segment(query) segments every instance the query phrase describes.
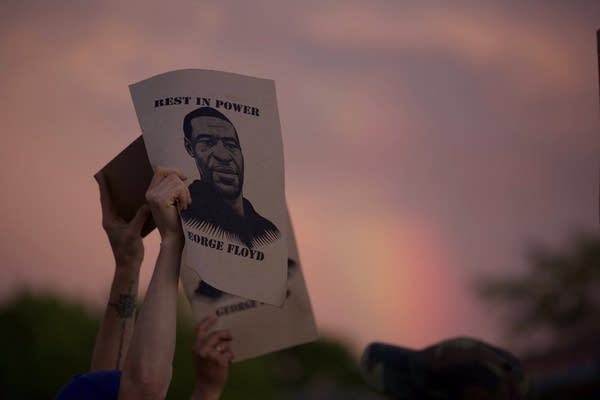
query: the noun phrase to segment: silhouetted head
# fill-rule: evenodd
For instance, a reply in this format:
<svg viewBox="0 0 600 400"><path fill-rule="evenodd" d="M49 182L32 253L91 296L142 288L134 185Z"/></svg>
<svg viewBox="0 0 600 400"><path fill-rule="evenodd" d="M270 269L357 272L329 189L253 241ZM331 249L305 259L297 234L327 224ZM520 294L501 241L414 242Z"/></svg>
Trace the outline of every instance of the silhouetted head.
<svg viewBox="0 0 600 400"><path fill-rule="evenodd" d="M396 399L414 400L523 400L531 398L532 392L528 381L525 376L519 360L506 351L475 339L465 338L455 338L438 343L419 351L381 343L372 343L365 349L361 361L361 372L367 384Z"/></svg>

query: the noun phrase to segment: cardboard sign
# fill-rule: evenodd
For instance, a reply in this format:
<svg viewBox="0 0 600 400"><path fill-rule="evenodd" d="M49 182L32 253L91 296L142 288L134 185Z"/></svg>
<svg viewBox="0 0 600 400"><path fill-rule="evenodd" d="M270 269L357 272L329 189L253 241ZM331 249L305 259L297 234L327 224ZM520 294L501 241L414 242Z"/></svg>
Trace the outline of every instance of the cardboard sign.
<svg viewBox="0 0 600 400"><path fill-rule="evenodd" d="M132 220L138 210L145 201L145 193L151 181L153 175L153 171L150 165L144 145L142 136L140 136L113 159L101 170L106 180L111 197L112 202L118 215L128 222ZM145 237L156 227L151 215L147 220L142 230L142 236Z"/></svg>

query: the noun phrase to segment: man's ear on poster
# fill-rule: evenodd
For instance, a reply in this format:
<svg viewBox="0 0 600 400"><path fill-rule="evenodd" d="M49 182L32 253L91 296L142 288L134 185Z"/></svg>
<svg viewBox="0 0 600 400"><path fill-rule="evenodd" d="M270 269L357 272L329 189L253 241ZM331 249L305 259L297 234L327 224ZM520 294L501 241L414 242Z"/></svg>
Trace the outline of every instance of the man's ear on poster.
<svg viewBox="0 0 600 400"><path fill-rule="evenodd" d="M184 137L184 145L187 152L189 156L196 160L196 155L194 149L194 144L186 137ZM198 167L197 171L199 175L199 179L201 182L203 178L202 173L202 172Z"/></svg>
<svg viewBox="0 0 600 400"><path fill-rule="evenodd" d="M193 147L193 143L186 137L184 137L184 145L186 150L190 157L195 158L195 152Z"/></svg>

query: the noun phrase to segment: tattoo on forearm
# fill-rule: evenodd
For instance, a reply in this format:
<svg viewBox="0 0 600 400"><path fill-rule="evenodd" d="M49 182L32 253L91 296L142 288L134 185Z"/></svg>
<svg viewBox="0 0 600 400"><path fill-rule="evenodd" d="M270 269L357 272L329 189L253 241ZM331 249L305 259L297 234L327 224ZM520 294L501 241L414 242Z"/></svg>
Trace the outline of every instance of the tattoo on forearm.
<svg viewBox="0 0 600 400"><path fill-rule="evenodd" d="M118 300L115 302L110 302L109 305L115 308L117 314L121 319L120 329L121 328L119 347L116 363L116 369L120 369L120 365L122 357L125 333L127 320L134 316L136 303L136 297L134 289L137 282L133 281L130 284L129 294L120 294Z"/></svg>
<svg viewBox="0 0 600 400"><path fill-rule="evenodd" d="M136 299L134 295L130 294L120 294L118 301L114 302L108 304L115 308L117 313L120 318L130 318L134 315L135 307L135 303Z"/></svg>

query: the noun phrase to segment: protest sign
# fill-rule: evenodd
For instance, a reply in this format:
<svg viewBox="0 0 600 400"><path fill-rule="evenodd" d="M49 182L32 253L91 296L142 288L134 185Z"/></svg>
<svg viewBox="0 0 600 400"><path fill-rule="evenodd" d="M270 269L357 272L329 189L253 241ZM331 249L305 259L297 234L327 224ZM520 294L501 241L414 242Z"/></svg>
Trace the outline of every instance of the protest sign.
<svg viewBox="0 0 600 400"><path fill-rule="evenodd" d="M285 298L287 273L286 264L288 252L282 142L273 81L214 71L190 69L161 74L129 86L150 162L153 168L161 166L179 169L187 176L193 204L180 213L186 241L185 265L193 269L209 286L244 298L281 306Z"/></svg>

